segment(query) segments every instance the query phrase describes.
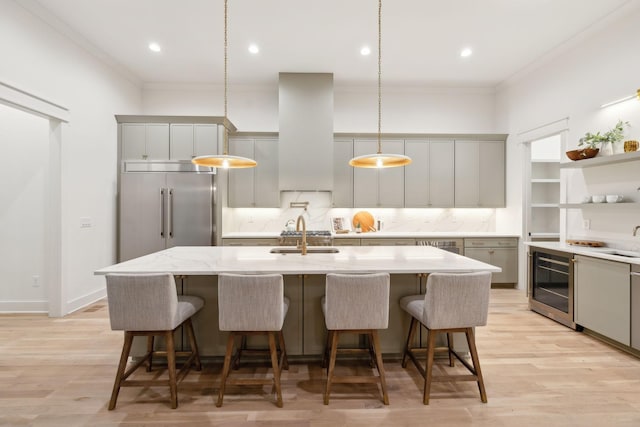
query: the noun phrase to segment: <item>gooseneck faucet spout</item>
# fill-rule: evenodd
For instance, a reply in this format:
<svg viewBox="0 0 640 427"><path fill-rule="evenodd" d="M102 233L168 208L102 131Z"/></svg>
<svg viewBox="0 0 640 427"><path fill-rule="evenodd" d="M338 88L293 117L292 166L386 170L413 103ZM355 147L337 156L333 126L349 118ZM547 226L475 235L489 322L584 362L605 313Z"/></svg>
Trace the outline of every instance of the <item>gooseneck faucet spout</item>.
<svg viewBox="0 0 640 427"><path fill-rule="evenodd" d="M306 223L304 218L303 215L299 215L297 219L296 226L296 231L300 231L300 225L302 222L302 236L301 255L306 255L307 253L306 229Z"/></svg>
<svg viewBox="0 0 640 427"><path fill-rule="evenodd" d="M633 236L636 236L638 229L640 229L640 225L637 226L636 225L633 231Z"/></svg>

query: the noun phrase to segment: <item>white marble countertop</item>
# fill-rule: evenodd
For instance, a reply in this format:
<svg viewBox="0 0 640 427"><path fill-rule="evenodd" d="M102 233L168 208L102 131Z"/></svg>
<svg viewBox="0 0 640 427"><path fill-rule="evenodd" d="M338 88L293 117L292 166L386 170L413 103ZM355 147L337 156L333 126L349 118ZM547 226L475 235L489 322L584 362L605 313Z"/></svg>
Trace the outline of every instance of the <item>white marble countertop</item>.
<svg viewBox="0 0 640 427"><path fill-rule="evenodd" d="M557 242L524 242L525 246L530 246L560 251L563 252L587 256L614 261L623 262L629 264L640 265L640 253L637 253L638 257L623 256L607 253L611 251L618 251L614 248L604 247L589 247L573 245ZM632 254L633 252L629 251L619 250L618 252Z"/></svg>
<svg viewBox="0 0 640 427"><path fill-rule="evenodd" d="M236 247L213 246L211 247L175 247L100 269L94 273L100 275L110 273L141 273L168 272L178 275L216 275L220 273L268 273L295 274L325 274L330 272L361 273L386 272L393 274L407 274L437 272L467 272L482 271L501 272L498 267L429 246L371 246L339 247L339 253L317 254L272 254L269 247L248 246Z"/></svg>
<svg viewBox="0 0 640 427"><path fill-rule="evenodd" d="M406 238L427 239L432 238L436 239L443 238L501 238L505 237L510 238L520 238L519 234L488 232L422 232L400 231L381 231L362 233L357 233L353 232L342 234L332 233L332 237L337 239L342 238ZM224 233L222 238L278 238L281 232L277 232L234 232Z"/></svg>

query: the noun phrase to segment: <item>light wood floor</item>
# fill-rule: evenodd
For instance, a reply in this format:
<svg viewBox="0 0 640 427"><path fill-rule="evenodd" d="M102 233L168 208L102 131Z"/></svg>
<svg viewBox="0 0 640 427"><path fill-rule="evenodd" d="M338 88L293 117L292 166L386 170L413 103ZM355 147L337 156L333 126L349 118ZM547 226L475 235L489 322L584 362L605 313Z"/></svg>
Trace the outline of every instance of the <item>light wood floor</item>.
<svg viewBox="0 0 640 427"><path fill-rule="evenodd" d="M106 411L122 342L122 333L110 331L106 303L99 302L82 311L60 319L51 319L42 315L0 315L0 425L73 426L137 425L296 426L413 426L418 425L441 426L640 426L640 360L581 333L575 332L528 310L524 293L515 290L493 289L488 327L477 328L478 348L488 394L488 404L482 404L475 383L434 384L429 407L421 404L422 381L413 366L403 370L397 362L390 361L385 364L391 406L382 406L376 387L365 385L348 394L343 386L336 386L329 407L322 404L323 373L318 364L294 364L282 375L284 408L278 409L273 405L270 389L230 390L221 409L214 406L220 364L208 364L201 372L191 371L179 388L179 408L171 411L168 404L168 389L123 388L115 411ZM261 375L267 371L260 366L242 369L246 375ZM366 366L348 368L367 371Z"/></svg>

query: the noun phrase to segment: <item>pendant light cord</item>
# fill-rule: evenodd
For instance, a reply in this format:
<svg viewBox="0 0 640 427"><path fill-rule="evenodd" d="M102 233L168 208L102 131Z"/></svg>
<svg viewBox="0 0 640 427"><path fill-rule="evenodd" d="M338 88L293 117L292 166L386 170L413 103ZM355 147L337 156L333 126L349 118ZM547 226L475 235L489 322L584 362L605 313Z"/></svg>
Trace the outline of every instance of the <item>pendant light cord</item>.
<svg viewBox="0 0 640 427"><path fill-rule="evenodd" d="M224 0L224 120L227 121L228 101L228 94L227 83L228 77L227 73L228 63L228 20L228 0ZM223 155L228 155L228 131L224 131L223 151Z"/></svg>
<svg viewBox="0 0 640 427"><path fill-rule="evenodd" d="M381 154L381 20L382 0L379 0L378 11L378 127L377 131L378 135L378 154Z"/></svg>

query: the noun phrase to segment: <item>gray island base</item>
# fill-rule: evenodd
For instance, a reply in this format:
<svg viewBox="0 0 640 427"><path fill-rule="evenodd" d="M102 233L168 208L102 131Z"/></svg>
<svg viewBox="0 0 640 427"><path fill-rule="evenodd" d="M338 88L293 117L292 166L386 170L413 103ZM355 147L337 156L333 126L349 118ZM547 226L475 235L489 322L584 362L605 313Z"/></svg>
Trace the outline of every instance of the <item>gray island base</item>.
<svg viewBox="0 0 640 427"><path fill-rule="evenodd" d="M317 359L322 355L326 331L319 301L325 292L325 275L332 272L347 273L389 272L391 276L389 328L380 332L382 351L387 356L402 354L410 319L399 305L400 298L407 295L424 293L427 275L433 272L448 272L457 273L481 271L499 272L500 268L430 246L374 246L370 247L339 247L338 253L314 253L303 256L299 254L275 254L267 247L175 247L101 269L94 274L168 272L175 275L179 294L197 295L205 299L205 306L194 318L194 326L201 354L206 357L219 357L224 355L227 335L218 330L217 275L221 273L238 273L245 274L276 273L283 274L285 286L284 291L291 303L283 328L288 355L300 359ZM345 336L344 345L358 345L356 336ZM176 340L186 347L186 336ZM262 342L253 341L248 345L262 345ZM455 346L459 348L462 340L456 340ZM427 339L424 333L415 339Z"/></svg>

